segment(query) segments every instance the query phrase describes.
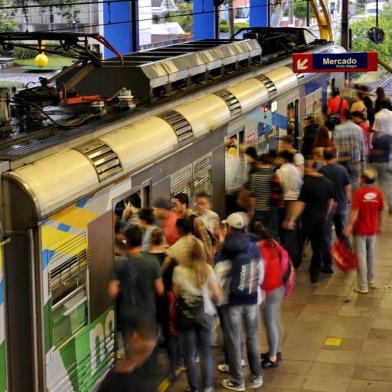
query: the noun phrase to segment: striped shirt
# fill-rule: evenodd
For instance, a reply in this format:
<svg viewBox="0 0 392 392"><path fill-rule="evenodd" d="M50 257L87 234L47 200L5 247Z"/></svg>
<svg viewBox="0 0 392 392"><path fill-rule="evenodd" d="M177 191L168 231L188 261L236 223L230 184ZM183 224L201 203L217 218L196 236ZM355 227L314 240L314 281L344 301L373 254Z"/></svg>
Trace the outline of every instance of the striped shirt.
<svg viewBox="0 0 392 392"><path fill-rule="evenodd" d="M249 178L245 186L245 187L256 199L255 211L267 211L271 209L271 187L272 179L274 175L274 170L271 168L257 168L253 173L249 175Z"/></svg>
<svg viewBox="0 0 392 392"><path fill-rule="evenodd" d="M337 149L337 154L339 158L346 158L350 162L359 162L365 160L365 146L363 133L362 128L350 121L345 121L345 122L336 126L333 138Z"/></svg>

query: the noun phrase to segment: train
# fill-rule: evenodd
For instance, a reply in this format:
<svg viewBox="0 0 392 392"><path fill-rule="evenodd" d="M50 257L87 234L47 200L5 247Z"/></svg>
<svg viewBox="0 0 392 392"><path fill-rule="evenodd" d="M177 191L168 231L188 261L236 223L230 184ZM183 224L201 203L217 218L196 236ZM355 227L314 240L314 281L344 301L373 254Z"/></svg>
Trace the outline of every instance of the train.
<svg viewBox="0 0 392 392"><path fill-rule="evenodd" d="M343 86L344 74L294 74L291 53L296 51L316 53L341 53L345 50L335 43L317 39L309 30L300 28L261 29L247 29L232 40L192 42L126 56L124 65L118 58L110 59L103 65L80 65L60 74L53 90L58 105L60 86L72 83L74 95L109 97L113 92L122 91L116 103L126 101L127 111L108 110L80 124L63 128L41 122L39 133L21 133L20 137L0 142L1 197L0 344L0 391L25 392L92 391L113 363L115 324L113 304L107 297L105 289L114 260L114 212L117 206L134 194L139 195L142 206L149 206L155 197L185 192L193 199L198 192L204 191L211 195L215 211L225 214L225 196L243 184L248 170L239 150L242 144L254 145L260 153L277 147L280 135L291 135L300 147L303 134L303 118L321 112L331 88ZM33 96L34 89L19 92L19 97ZM39 112L46 110L41 104Z"/></svg>

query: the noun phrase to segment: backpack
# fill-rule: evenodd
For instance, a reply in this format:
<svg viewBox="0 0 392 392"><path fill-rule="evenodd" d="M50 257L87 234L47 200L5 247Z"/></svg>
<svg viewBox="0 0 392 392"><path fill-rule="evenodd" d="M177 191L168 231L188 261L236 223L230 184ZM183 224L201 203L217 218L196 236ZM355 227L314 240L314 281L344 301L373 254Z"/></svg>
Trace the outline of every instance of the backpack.
<svg viewBox="0 0 392 392"><path fill-rule="evenodd" d="M254 242L250 242L246 250L237 254L232 261L229 298L229 302L244 303L254 300L256 303L258 294L259 278L260 258L256 244Z"/></svg>
<svg viewBox="0 0 392 392"><path fill-rule="evenodd" d="M291 259L287 251L282 247L274 240L274 244L279 257L282 270L282 282L285 287L285 296L291 295L295 286L295 270Z"/></svg>
<svg viewBox="0 0 392 392"><path fill-rule="evenodd" d="M344 98L343 100L342 96L340 102L338 109L336 113L331 114L328 116L328 120L336 126L336 125L340 124L340 114Z"/></svg>

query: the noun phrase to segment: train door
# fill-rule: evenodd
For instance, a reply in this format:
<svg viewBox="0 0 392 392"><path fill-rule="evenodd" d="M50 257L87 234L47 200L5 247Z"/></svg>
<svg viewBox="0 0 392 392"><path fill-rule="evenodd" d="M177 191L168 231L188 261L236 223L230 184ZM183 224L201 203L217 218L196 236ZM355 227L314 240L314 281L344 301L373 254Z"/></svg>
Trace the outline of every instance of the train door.
<svg viewBox="0 0 392 392"><path fill-rule="evenodd" d="M5 392L7 389L7 374L6 351L6 340L5 333L6 329L5 320L5 295L4 272L4 257L3 248L10 240L0 241L0 392Z"/></svg>
<svg viewBox="0 0 392 392"><path fill-rule="evenodd" d="M299 124L298 120L299 112L299 101L297 98L296 100L289 102L287 106L287 135L292 136L294 143L296 149L299 149L301 144L302 138L300 137L299 130Z"/></svg>
<svg viewBox="0 0 392 392"><path fill-rule="evenodd" d="M226 194L230 194L241 186L247 180L247 163L240 151L240 147L245 141L245 131L244 127L242 127L225 137L225 190ZM249 134L249 137L246 141L248 143L254 144L256 140L256 131Z"/></svg>

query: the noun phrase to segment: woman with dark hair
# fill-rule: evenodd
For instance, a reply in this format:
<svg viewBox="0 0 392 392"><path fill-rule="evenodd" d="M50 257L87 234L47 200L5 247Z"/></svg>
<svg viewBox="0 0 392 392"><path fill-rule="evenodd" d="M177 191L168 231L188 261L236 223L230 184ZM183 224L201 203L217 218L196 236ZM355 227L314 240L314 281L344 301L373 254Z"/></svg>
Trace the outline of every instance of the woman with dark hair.
<svg viewBox="0 0 392 392"><path fill-rule="evenodd" d="M319 129L315 141L312 148L316 148L320 147L325 148L333 147L334 145L333 141L330 137L329 132L327 127L324 126Z"/></svg>
<svg viewBox="0 0 392 392"><path fill-rule="evenodd" d="M391 111L392 111L392 105L389 98L385 95L385 92L383 87L379 87L376 89L376 93L377 97L375 101L375 113L379 112L383 107L381 104L382 101L386 101L387 102L387 106L386 108Z"/></svg>
<svg viewBox="0 0 392 392"><path fill-rule="evenodd" d="M262 354L262 368L274 368L278 367L278 363L281 356L280 350L282 342L282 333L280 316L281 308L281 304L285 293L285 289L283 281L283 273L281 265L281 255L284 250L277 241L273 239L267 229L263 226L261 222L256 222L251 224L250 229L257 238L260 253L264 262L265 273L263 282L261 286L266 296L263 307L263 316L266 329L269 348L269 352Z"/></svg>

